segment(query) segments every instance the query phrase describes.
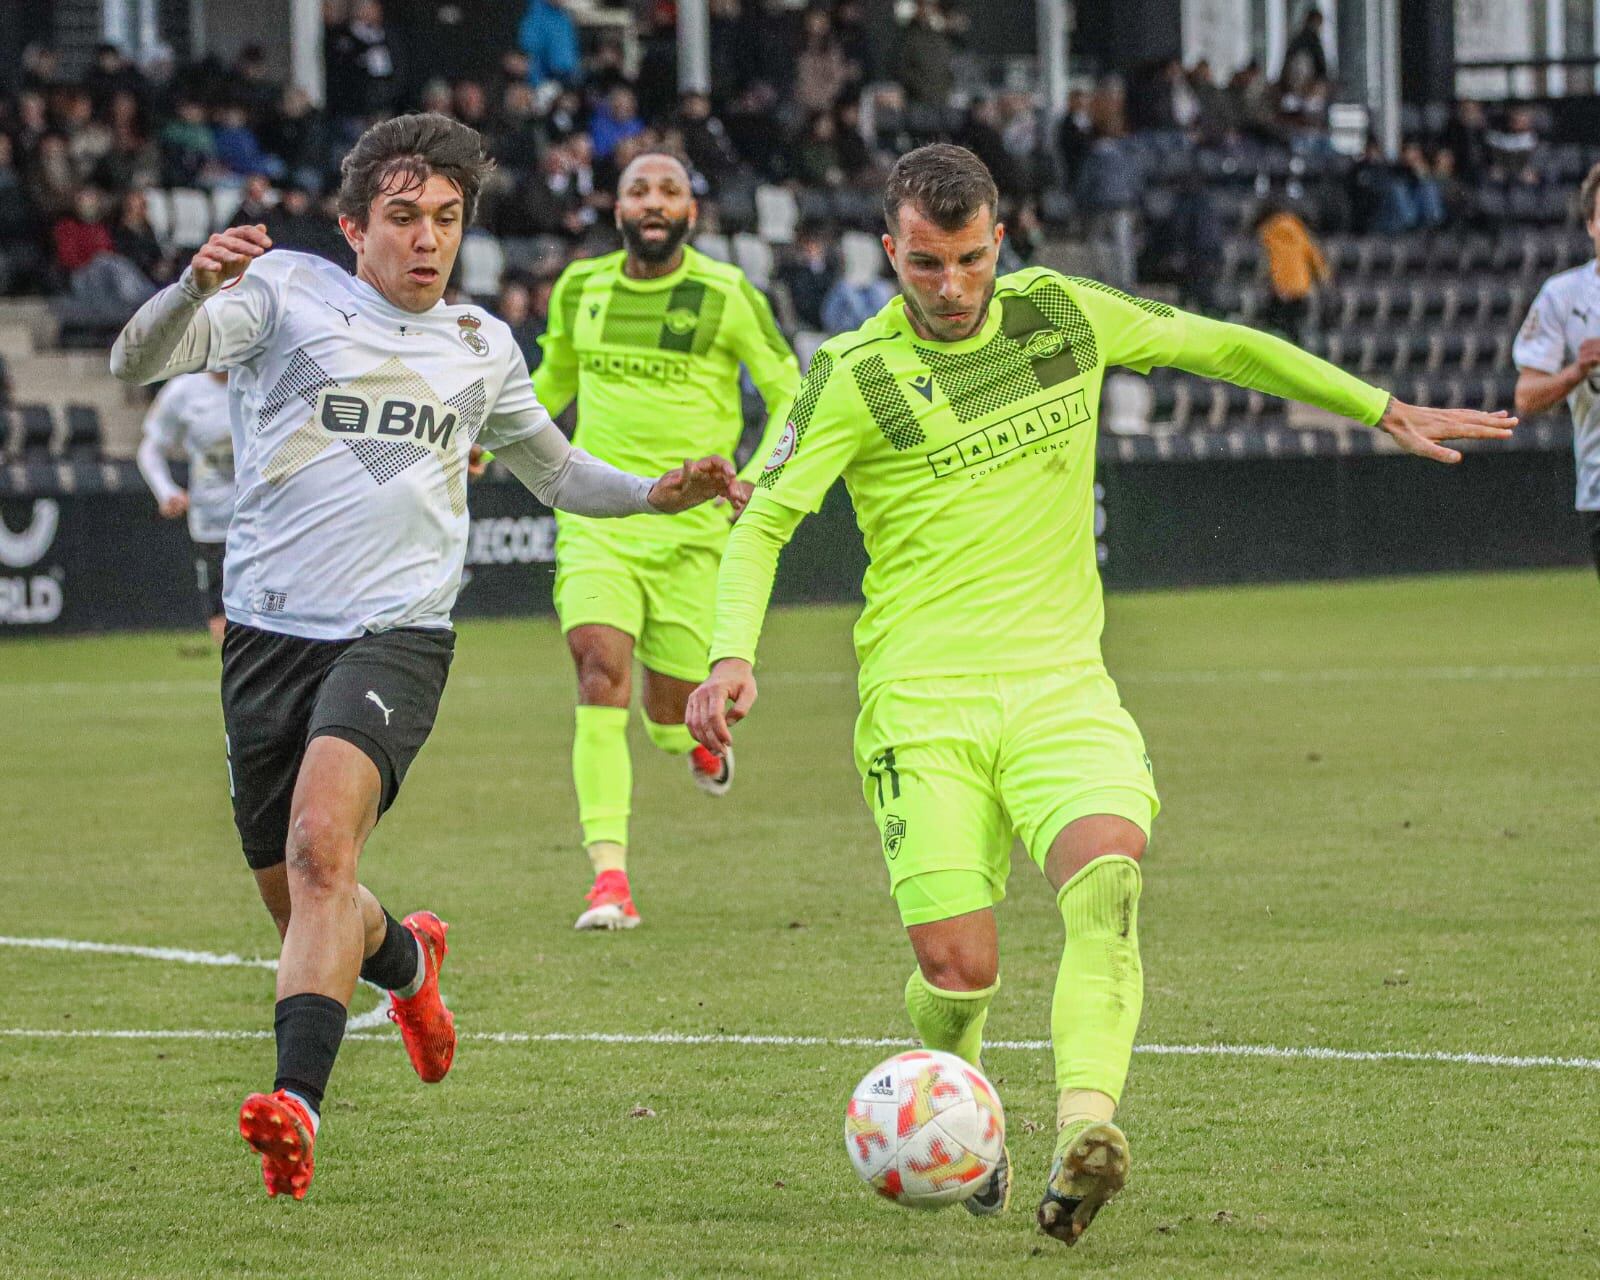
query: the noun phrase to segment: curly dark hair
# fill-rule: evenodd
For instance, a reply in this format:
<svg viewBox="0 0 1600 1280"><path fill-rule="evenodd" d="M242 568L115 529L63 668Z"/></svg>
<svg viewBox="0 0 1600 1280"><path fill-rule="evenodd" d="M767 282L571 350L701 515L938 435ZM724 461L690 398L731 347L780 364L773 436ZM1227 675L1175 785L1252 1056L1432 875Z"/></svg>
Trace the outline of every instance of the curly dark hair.
<svg viewBox="0 0 1600 1280"><path fill-rule="evenodd" d="M999 196L993 177L982 161L970 150L953 144L937 143L915 149L898 158L886 182L883 199L883 213L890 231L897 234L900 208L909 203L943 229L950 232L966 225L982 206L997 214Z"/></svg>
<svg viewBox="0 0 1600 1280"><path fill-rule="evenodd" d="M337 201L340 214L364 226L373 201L381 195L415 188L436 174L449 180L462 193L465 224L471 224L483 183L494 167L479 132L440 113L422 113L399 116L376 124L365 131L341 163L342 178Z"/></svg>

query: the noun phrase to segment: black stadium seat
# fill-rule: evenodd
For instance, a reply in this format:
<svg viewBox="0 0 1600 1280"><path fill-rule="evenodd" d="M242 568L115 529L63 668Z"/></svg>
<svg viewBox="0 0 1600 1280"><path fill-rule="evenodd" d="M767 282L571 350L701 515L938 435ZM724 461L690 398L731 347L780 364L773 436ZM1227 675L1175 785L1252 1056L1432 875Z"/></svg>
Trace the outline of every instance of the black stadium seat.
<svg viewBox="0 0 1600 1280"><path fill-rule="evenodd" d="M61 451L63 456L72 461L97 461L102 457L103 441L103 431L99 412L94 407L70 403L65 409L66 429Z"/></svg>
<svg viewBox="0 0 1600 1280"><path fill-rule="evenodd" d="M55 421L48 406L39 404L25 404L17 406L16 413L20 423L20 430L17 440L17 455L23 462L40 462L48 459L55 432Z"/></svg>

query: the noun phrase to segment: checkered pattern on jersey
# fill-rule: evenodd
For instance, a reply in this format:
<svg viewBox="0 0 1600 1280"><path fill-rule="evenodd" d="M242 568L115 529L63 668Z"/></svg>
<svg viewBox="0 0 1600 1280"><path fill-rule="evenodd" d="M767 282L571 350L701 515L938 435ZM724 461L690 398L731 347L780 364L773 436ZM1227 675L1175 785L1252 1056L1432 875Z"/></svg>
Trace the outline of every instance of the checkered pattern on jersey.
<svg viewBox="0 0 1600 1280"><path fill-rule="evenodd" d="M1079 371L1088 371L1100 362L1095 332L1083 312L1065 291L1053 283L1047 283L1027 293L1026 297L1051 323L1057 330L1065 333ZM1100 286L1110 291L1108 286Z"/></svg>
<svg viewBox="0 0 1600 1280"><path fill-rule="evenodd" d="M902 451L922 444L925 438L902 388L894 380L881 356L873 355L857 362L852 369L858 388L879 430L895 450Z"/></svg>
<svg viewBox="0 0 1600 1280"><path fill-rule="evenodd" d="M300 348L291 353L287 366L263 404L258 416L256 434L266 429L287 404L298 398L313 407L322 389L339 386L335 380Z"/></svg>
<svg viewBox="0 0 1600 1280"><path fill-rule="evenodd" d="M1161 318L1170 318L1176 314L1175 308L1158 301L1128 294L1105 283L1097 280L1079 277L1067 277L1073 284L1108 294Z"/></svg>
<svg viewBox="0 0 1600 1280"><path fill-rule="evenodd" d="M830 352L824 350L816 352L798 391L787 424L794 429L796 449L804 436L816 407L836 363L835 358ZM759 487L769 489L773 487L784 470L784 463L776 467L763 471L756 482Z"/></svg>

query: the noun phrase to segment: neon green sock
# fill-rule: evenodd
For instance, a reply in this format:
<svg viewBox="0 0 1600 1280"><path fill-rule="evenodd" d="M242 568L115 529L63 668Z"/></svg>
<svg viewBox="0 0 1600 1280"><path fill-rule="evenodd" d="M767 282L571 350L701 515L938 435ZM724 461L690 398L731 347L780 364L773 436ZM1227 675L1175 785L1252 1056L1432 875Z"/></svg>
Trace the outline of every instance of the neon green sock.
<svg viewBox="0 0 1600 1280"><path fill-rule="evenodd" d="M999 981L982 990L957 992L934 987L927 982L920 969L916 968L907 982L905 1000L910 1019L925 1047L951 1053L976 1066L980 1059L983 1030L990 1001L999 988Z"/></svg>
<svg viewBox="0 0 1600 1280"><path fill-rule="evenodd" d="M628 709L581 705L577 706L572 764L584 844L588 845L604 841L626 846L631 802L632 771L627 737Z"/></svg>
<svg viewBox="0 0 1600 1280"><path fill-rule="evenodd" d="M1129 1066L1133 1042L1142 1007L1143 979L1137 936L1137 909L1142 880L1139 863L1122 855L1112 855L1093 859L1060 890L1057 902L1065 923L1066 939L1053 1000L1051 1022L1058 1090L1093 1090L1119 1101Z"/></svg>
<svg viewBox="0 0 1600 1280"><path fill-rule="evenodd" d="M646 733L655 747L668 754L681 756L689 753L695 745L695 740L684 723L658 723L645 716L643 720Z"/></svg>

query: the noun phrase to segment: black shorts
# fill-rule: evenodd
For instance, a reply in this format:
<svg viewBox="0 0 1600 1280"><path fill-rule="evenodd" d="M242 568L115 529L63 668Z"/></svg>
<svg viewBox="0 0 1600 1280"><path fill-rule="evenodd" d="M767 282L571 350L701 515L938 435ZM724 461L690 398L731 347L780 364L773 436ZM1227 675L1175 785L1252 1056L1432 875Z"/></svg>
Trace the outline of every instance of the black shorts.
<svg viewBox="0 0 1600 1280"><path fill-rule="evenodd" d="M223 615L223 570L225 543L193 541L193 545L196 585L208 620Z"/></svg>
<svg viewBox="0 0 1600 1280"><path fill-rule="evenodd" d="M1600 572L1600 511L1580 511L1579 514L1596 564L1597 572Z"/></svg>
<svg viewBox="0 0 1600 1280"><path fill-rule="evenodd" d="M432 729L453 656L455 634L450 630L413 628L370 634L353 640L321 641L269 632L229 621L223 645L222 694L230 784L235 820L248 864L258 870L284 861L292 797L305 750L313 738L326 735L349 741L370 757L382 777L381 815L392 804L409 767Z"/></svg>

